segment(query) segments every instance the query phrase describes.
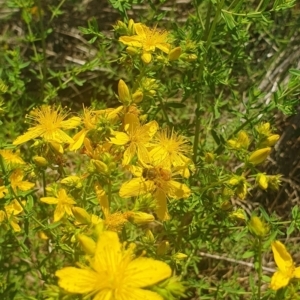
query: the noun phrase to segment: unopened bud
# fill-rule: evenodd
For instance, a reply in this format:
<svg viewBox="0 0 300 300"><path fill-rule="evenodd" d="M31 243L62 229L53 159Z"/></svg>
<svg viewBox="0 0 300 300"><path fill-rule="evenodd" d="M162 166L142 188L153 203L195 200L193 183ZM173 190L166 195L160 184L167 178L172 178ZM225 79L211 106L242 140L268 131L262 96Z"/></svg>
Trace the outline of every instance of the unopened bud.
<svg viewBox="0 0 300 300"><path fill-rule="evenodd" d="M135 92L132 96L132 98L134 103L138 103L142 101L143 99L143 93L140 91Z"/></svg>
<svg viewBox="0 0 300 300"><path fill-rule="evenodd" d="M147 229L145 233L145 236L149 242L154 242L155 240L154 236L151 230L149 229Z"/></svg>
<svg viewBox="0 0 300 300"><path fill-rule="evenodd" d="M77 239L80 244L82 247L85 253L90 255L94 255L96 250L96 242L91 238L85 235L81 234L79 234L78 236L77 234Z"/></svg>
<svg viewBox="0 0 300 300"><path fill-rule="evenodd" d="M93 165L99 173L107 174L108 173L108 169L107 165L103 162L98 160L91 160L91 161Z"/></svg>
<svg viewBox="0 0 300 300"><path fill-rule="evenodd" d="M157 247L157 254L158 256L162 256L166 254L169 251L170 245L168 241L162 241Z"/></svg>
<svg viewBox="0 0 300 300"><path fill-rule="evenodd" d="M81 224L90 224L91 222L91 217L87 212L85 209L78 207L72 207L72 212L76 220L77 221Z"/></svg>
<svg viewBox="0 0 300 300"><path fill-rule="evenodd" d="M174 260L183 260L187 258L188 256L186 254L182 253L178 252L180 253L175 253L177 254L173 255Z"/></svg>
<svg viewBox="0 0 300 300"><path fill-rule="evenodd" d="M67 177L66 177L60 181L61 183L62 184L66 186L71 188L75 188L80 189L82 186L82 180L81 178L77 176L72 175Z"/></svg>
<svg viewBox="0 0 300 300"><path fill-rule="evenodd" d="M39 167L46 167L48 166L48 162L44 157L38 156L34 156L33 159L34 163Z"/></svg>
<svg viewBox="0 0 300 300"><path fill-rule="evenodd" d="M280 137L280 135L276 134L274 134L264 139L260 144L260 146L267 147L271 147L275 145L279 139Z"/></svg>
<svg viewBox="0 0 300 300"><path fill-rule="evenodd" d="M257 150L253 152L252 153L249 158L249 162L254 165L257 165L265 161L266 159L269 155L271 151L271 148L269 147L265 147L267 148L264 148Z"/></svg>
<svg viewBox="0 0 300 300"><path fill-rule="evenodd" d="M173 49L169 52L168 56L169 54L169 61L173 61L178 59L180 56L182 52L181 47L177 47Z"/></svg>
<svg viewBox="0 0 300 300"><path fill-rule="evenodd" d="M52 150L58 154L63 154L64 152L62 145L56 141L52 140L48 142L50 143L49 144Z"/></svg>
<svg viewBox="0 0 300 300"><path fill-rule="evenodd" d="M209 163L213 163L215 159L215 154L214 154L210 152L206 152L205 155L205 162Z"/></svg>
<svg viewBox="0 0 300 300"><path fill-rule="evenodd" d="M278 190L280 185L281 185L281 179L282 175L280 174L276 174L278 175L270 175L268 176L268 180L269 188L272 190L276 191Z"/></svg>
<svg viewBox="0 0 300 300"><path fill-rule="evenodd" d="M263 221L258 217L256 216L252 216L248 224L248 227L251 232L255 235L259 237L263 237L267 235L269 232L269 226Z"/></svg>
<svg viewBox="0 0 300 300"><path fill-rule="evenodd" d="M139 53L138 49L137 49L133 47L130 46L126 48L126 51L129 55L134 56L138 54Z"/></svg>
<svg viewBox="0 0 300 300"><path fill-rule="evenodd" d="M141 212L134 212L134 213L131 217L132 222L138 225L142 225L150 223L154 221L155 219L153 215L147 213Z"/></svg>
<svg viewBox="0 0 300 300"><path fill-rule="evenodd" d="M196 60L197 60L197 56L198 55L185 53L181 55L180 58L181 59L188 62L192 62Z"/></svg>
<svg viewBox="0 0 300 300"><path fill-rule="evenodd" d="M118 84L118 93L120 102L126 105L130 104L132 100L131 101L131 96L128 87L125 82L121 79Z"/></svg>
<svg viewBox="0 0 300 300"><path fill-rule="evenodd" d="M264 190L266 190L268 187L268 178L265 174L261 173L258 173L256 177L256 182L259 187Z"/></svg>

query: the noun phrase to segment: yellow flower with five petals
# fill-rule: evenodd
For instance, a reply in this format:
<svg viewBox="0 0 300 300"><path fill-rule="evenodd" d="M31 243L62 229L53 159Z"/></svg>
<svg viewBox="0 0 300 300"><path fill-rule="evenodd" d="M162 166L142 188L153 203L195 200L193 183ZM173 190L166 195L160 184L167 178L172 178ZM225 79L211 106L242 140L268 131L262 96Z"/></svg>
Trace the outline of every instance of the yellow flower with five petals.
<svg viewBox="0 0 300 300"><path fill-rule="evenodd" d="M54 222L61 220L64 216L66 214L70 216L73 216L72 208L76 203L71 197L67 195L67 193L65 189L60 189L58 192L57 197L42 197L40 200L45 203L50 204L57 204L56 208L54 212Z"/></svg>
<svg viewBox="0 0 300 300"><path fill-rule="evenodd" d="M152 58L152 54L157 48L167 54L170 52L171 45L168 42L168 35L169 35L168 31L160 30L155 27L154 28L150 28L143 24L139 23L135 23L134 28L137 35L129 36L120 36L119 41L128 46L142 49L142 54L141 59L147 64L151 62Z"/></svg>
<svg viewBox="0 0 300 300"><path fill-rule="evenodd" d="M171 276L171 268L165 263L151 258L141 257L134 258L135 245L131 243L127 249L120 242L117 233L109 231L105 231L100 234L97 242L94 256L90 260L90 268L86 267L84 268L66 267L57 271L55 275L59 278L58 285L69 293L73 293L94 295L93 299L96 300L104 299L109 300L133 300L140 299L163 300L162 296L155 292L143 288L153 285Z"/></svg>
<svg viewBox="0 0 300 300"><path fill-rule="evenodd" d="M44 105L39 108L37 108L30 112L29 116L26 116L36 125L28 129L26 133L18 137L13 143L13 145L18 145L39 137L43 139L48 142L53 141L59 143L74 143L73 139L63 131L77 127L80 123L80 117L72 117L67 120L65 120L68 114L63 112L60 107L56 108L48 105Z"/></svg>
<svg viewBox="0 0 300 300"><path fill-rule="evenodd" d="M149 154L147 148L152 138L158 129L158 125L156 121L152 121L142 126L137 116L128 112L124 117L124 126L125 132L121 132L115 131L114 136L110 139L111 143L118 145L126 145L126 150L124 151L122 165L129 165L136 153L139 160L142 164L149 164L150 160Z"/></svg>

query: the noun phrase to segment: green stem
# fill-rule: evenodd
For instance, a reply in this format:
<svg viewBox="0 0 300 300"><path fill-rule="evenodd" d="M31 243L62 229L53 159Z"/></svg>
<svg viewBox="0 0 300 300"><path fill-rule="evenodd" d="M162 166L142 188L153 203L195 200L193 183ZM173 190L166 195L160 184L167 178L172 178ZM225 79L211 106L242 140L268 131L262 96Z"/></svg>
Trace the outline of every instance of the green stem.
<svg viewBox="0 0 300 300"><path fill-rule="evenodd" d="M40 27L41 33L41 39L43 55L42 74L41 93L41 97L43 100L44 96L44 90L45 84L47 81L47 68L46 49L45 34L45 30L43 20L43 14L41 4L41 0L36 0L38 9L38 14Z"/></svg>
<svg viewBox="0 0 300 300"><path fill-rule="evenodd" d="M224 4L225 0L221 0L218 5L216 13L212 25L210 21L212 10L212 2L209 2L209 4L206 19L203 41L206 42L206 50L204 54L200 63L198 75L199 81L202 82L203 78L204 67L207 59L207 54L210 47L213 34L216 27L217 22L218 22L221 11ZM195 164L197 161L198 147L200 136L200 131L201 123L200 114L202 106L203 100L203 93L199 90L195 98L196 105L196 109L195 113L196 117L195 132L195 136L193 148L193 158Z"/></svg>
<svg viewBox="0 0 300 300"><path fill-rule="evenodd" d="M257 299L261 299L261 293L262 275L262 240L259 236L258 241L258 286L257 295Z"/></svg>
<svg viewBox="0 0 300 300"><path fill-rule="evenodd" d="M43 194L45 198L46 196L46 192L47 194L46 189L46 181L45 170L43 170L42 172L42 176L43 190Z"/></svg>
<svg viewBox="0 0 300 300"><path fill-rule="evenodd" d="M62 0L58 5L55 10L58 11L62 5L63 5L66 0ZM48 23L48 25L50 25L54 18L57 14L56 14L52 12L51 18L50 19ZM39 1L41 0L37 0Z"/></svg>

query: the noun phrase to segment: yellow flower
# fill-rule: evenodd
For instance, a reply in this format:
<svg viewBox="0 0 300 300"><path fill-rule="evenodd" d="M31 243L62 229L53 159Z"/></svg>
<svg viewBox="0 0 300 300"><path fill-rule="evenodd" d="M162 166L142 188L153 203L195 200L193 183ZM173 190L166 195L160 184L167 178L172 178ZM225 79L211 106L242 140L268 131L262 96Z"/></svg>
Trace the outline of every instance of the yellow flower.
<svg viewBox="0 0 300 300"><path fill-rule="evenodd" d="M279 270L274 273L271 280L270 288L274 290L277 290L284 287L288 285L290 280L293 278L300 278L300 267L295 267L293 260L291 256L287 251L284 245L279 241L274 241L271 246L276 264L277 265Z"/></svg>
<svg viewBox="0 0 300 300"><path fill-rule="evenodd" d="M57 204L56 208L54 212L54 222L58 221L63 218L64 215L66 214L70 216L73 216L72 208L75 203L76 205L76 203L72 198L68 196L65 189L60 189L58 192L57 198L53 197L42 197L40 200L45 203L50 204Z"/></svg>
<svg viewBox="0 0 300 300"><path fill-rule="evenodd" d="M117 233L108 231L101 233L96 245L95 255L90 259L90 268L84 268L66 267L57 271L55 275L59 278L58 285L69 293L74 293L94 295L94 300L98 300L102 299L109 300L134 300L139 299L164 300L159 294L142 288L153 285L171 276L171 269L166 263L149 258L143 257L134 258L134 253L135 245L131 243L127 249L120 242Z"/></svg>
<svg viewBox="0 0 300 300"><path fill-rule="evenodd" d="M147 64L151 62L152 58L152 54L157 48L164 52L168 54L171 46L168 42L168 32L164 30L160 30L156 28L150 28L143 24L139 23L135 23L134 28L137 35L129 36L120 36L119 41L128 46L134 47L142 49L142 54L141 59Z"/></svg>
<svg viewBox="0 0 300 300"><path fill-rule="evenodd" d="M135 172L135 175L140 176L140 177L132 179L122 184L121 189L120 187L119 195L124 198L128 198L136 196L140 196L149 193L151 193L158 204L158 208L156 212L158 216L161 220L166 220L170 218L167 211L167 197L174 199L180 199L189 197L191 192L189 188L185 184L172 180L172 175L171 171L164 168L160 166L152 166L144 169L140 172Z"/></svg>
<svg viewBox="0 0 300 300"><path fill-rule="evenodd" d="M125 132L114 132L114 137L109 140L114 144L119 145L126 145L127 147L125 151L124 150L122 165L128 165L131 161L135 154L137 154L139 161L143 164L148 164L150 160L148 151L147 147L153 136L156 132L158 128L158 125L156 121L152 121L146 124L141 126L138 118L135 114L127 113L124 117L124 124Z"/></svg>
<svg viewBox="0 0 300 300"><path fill-rule="evenodd" d="M72 151L78 150L84 142L89 132L94 132L96 131L99 136L99 128L103 129L103 128L107 126L111 126L118 118L119 114L123 108L123 106L120 106L116 108L112 108L101 110L95 110L88 108L84 108L84 112L83 114L82 121L84 128L76 134L73 138L74 142L70 144L69 149ZM104 139L101 137L102 141Z"/></svg>
<svg viewBox="0 0 300 300"><path fill-rule="evenodd" d="M244 149L248 149L250 142L248 134L244 131L240 131L237 135L237 138L235 139L231 139L227 141L227 144L232 148L237 150L242 148Z"/></svg>
<svg viewBox="0 0 300 300"><path fill-rule="evenodd" d="M228 183L233 186L234 186L234 191L237 196L241 199L244 200L247 194L247 182L245 177L243 176L234 175L229 181Z"/></svg>
<svg viewBox="0 0 300 300"><path fill-rule="evenodd" d="M0 209L0 223L1 223L6 219L7 219L15 232L18 232L22 230L18 224L18 219L14 216L16 216L22 212L23 210L22 206L20 205L18 201L14 199L10 204L6 205L5 204L4 211ZM25 201L22 201L22 203L25 207Z"/></svg>
<svg viewBox="0 0 300 300"><path fill-rule="evenodd" d="M73 117L67 120L65 120L68 114L63 112L61 108L53 108L47 105L45 105L35 109L29 114L28 118L36 125L30 128L29 128L27 132L16 139L13 143L14 145L18 145L39 137L43 138L46 141L54 141L60 143L74 143L73 139L66 134L63 130L71 129L77 127L80 123L80 117Z"/></svg>
<svg viewBox="0 0 300 300"><path fill-rule="evenodd" d="M28 181L23 181L24 175L23 171L20 169L15 169L10 176L10 180L11 186L14 192L16 193L18 189L22 191L27 191L34 187L35 184Z"/></svg>
<svg viewBox="0 0 300 300"><path fill-rule="evenodd" d="M173 167L178 168L178 173L184 177L189 178L190 174L188 167L193 168L193 164L191 160L185 155L191 152L191 149L186 138L176 133L172 130L171 132L167 129L163 129L155 135L153 143L156 144L150 152L151 159L156 165L160 164L167 168Z"/></svg>
<svg viewBox="0 0 300 300"><path fill-rule="evenodd" d="M2 157L8 168L10 169L16 166L20 165L24 165L25 163L23 159L16 153L15 154L12 150L2 149L4 150L0 150L0 154Z"/></svg>

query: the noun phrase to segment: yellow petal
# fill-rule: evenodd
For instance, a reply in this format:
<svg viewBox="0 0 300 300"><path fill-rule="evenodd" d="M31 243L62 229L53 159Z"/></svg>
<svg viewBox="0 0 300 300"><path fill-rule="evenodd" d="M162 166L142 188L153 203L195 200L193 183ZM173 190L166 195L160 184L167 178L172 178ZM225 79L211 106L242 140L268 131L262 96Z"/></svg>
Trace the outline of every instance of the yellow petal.
<svg viewBox="0 0 300 300"><path fill-rule="evenodd" d="M126 165L130 164L130 163L136 152L136 145L133 143L131 143L128 148L124 151L122 164L125 166Z"/></svg>
<svg viewBox="0 0 300 300"><path fill-rule="evenodd" d="M299 267L295 268L295 269L293 274L295 278L300 278L300 267Z"/></svg>
<svg viewBox="0 0 300 300"><path fill-rule="evenodd" d="M146 36L144 28L147 27L141 23L135 23L134 26L135 31L137 35L142 37L145 38Z"/></svg>
<svg viewBox="0 0 300 300"><path fill-rule="evenodd" d="M72 267L67 267L60 270L56 271L55 275L59 278L58 285L62 288L68 292L73 293L77 293L81 294L88 293L99 289L97 287L99 279L96 272L92 271L93 270L80 269Z"/></svg>
<svg viewBox="0 0 300 300"><path fill-rule="evenodd" d="M32 139L34 139L41 135L42 135L43 132L41 128L39 127L34 127L36 128L31 128L24 134L18 137L13 143L13 145L19 145L28 141Z"/></svg>
<svg viewBox="0 0 300 300"><path fill-rule="evenodd" d="M142 178L134 178L132 179L122 184L122 185L119 192L120 197L127 198L135 196L143 195L144 194L153 191L155 187L153 181L147 180L147 181Z"/></svg>
<svg viewBox="0 0 300 300"><path fill-rule="evenodd" d="M127 134L123 132L114 132L114 137L110 138L110 140L113 144L120 145L125 145L129 140L129 138Z"/></svg>
<svg viewBox="0 0 300 300"><path fill-rule="evenodd" d="M116 232L109 231L105 231L101 233L99 238L97 242L95 256L94 264L93 266L97 272L101 273L105 270L111 270L112 272L116 272L115 268L119 265L122 260L122 256L123 254L121 250L122 245L119 241L118 236ZM107 279L104 276L103 280ZM102 284L106 284L103 281Z"/></svg>
<svg viewBox="0 0 300 300"><path fill-rule="evenodd" d="M62 205L57 205L55 210L54 213L54 222L57 222L63 218L66 212L65 209Z"/></svg>
<svg viewBox="0 0 300 300"><path fill-rule="evenodd" d="M142 300L140 299L147 300L164 300L165 298L154 292L148 290L133 288L128 287L127 289L126 287L126 294L124 290L122 290L122 296L124 293L124 298L121 299L132 300ZM114 298L112 298L95 298L92 300L110 300Z"/></svg>
<svg viewBox="0 0 300 300"><path fill-rule="evenodd" d="M39 201L41 201L48 204L56 204L58 203L58 199L53 197L43 197L39 199L41 200Z"/></svg>
<svg viewBox="0 0 300 300"><path fill-rule="evenodd" d="M158 204L158 208L156 209L156 213L159 219L163 221L170 219L167 208L167 201L165 192L160 189L157 189L154 195L154 197L156 200Z"/></svg>
<svg viewBox="0 0 300 300"><path fill-rule="evenodd" d="M74 151L79 149L82 145L85 137L88 132L89 131L84 129L79 132L73 137L74 143L70 144L69 149L71 150L69 151Z"/></svg>
<svg viewBox="0 0 300 300"><path fill-rule="evenodd" d="M71 129L76 127L80 125L81 121L82 120L78 117L71 117L70 119L63 121L60 123L60 126L65 129Z"/></svg>
<svg viewBox="0 0 300 300"><path fill-rule="evenodd" d="M138 37L134 36L133 37L127 36L123 36L119 38L119 41L126 45L134 47L141 48L142 46L142 44L140 40L142 40Z"/></svg>
<svg viewBox="0 0 300 300"><path fill-rule="evenodd" d="M284 245L279 241L273 241L271 245L275 261L279 269L282 273L287 273L292 268L294 264L291 256L287 251Z"/></svg>
<svg viewBox="0 0 300 300"><path fill-rule="evenodd" d="M20 232L21 230L20 226L18 224L15 220L11 220L10 223L10 224L15 232Z"/></svg>
<svg viewBox="0 0 300 300"><path fill-rule="evenodd" d="M167 193L169 197L177 199L186 198L190 196L191 192L187 185L184 184L176 181L171 180L167 182L168 187L168 191Z"/></svg>
<svg viewBox="0 0 300 300"><path fill-rule="evenodd" d="M274 290L277 290L288 285L290 278L280 271L278 271L273 274L270 285L270 288Z"/></svg>
<svg viewBox="0 0 300 300"><path fill-rule="evenodd" d="M141 257L131 261L128 266L126 270L126 277L128 277L128 281L132 286L141 288L155 284L171 276L172 272L170 267L166 263L148 258Z"/></svg>

